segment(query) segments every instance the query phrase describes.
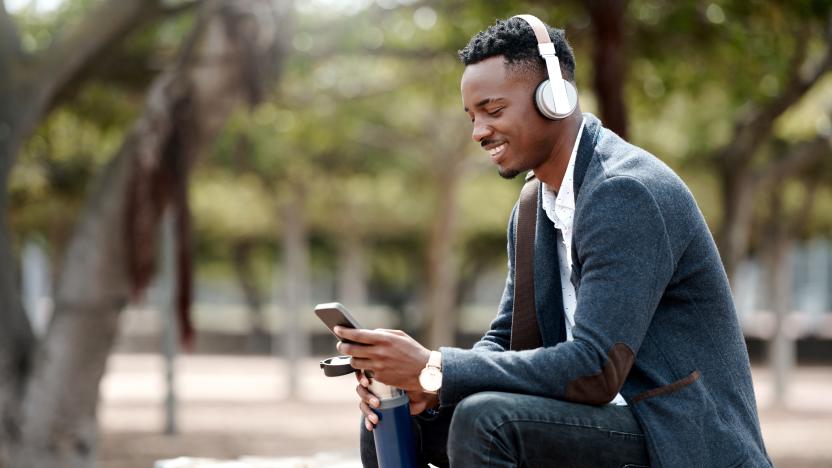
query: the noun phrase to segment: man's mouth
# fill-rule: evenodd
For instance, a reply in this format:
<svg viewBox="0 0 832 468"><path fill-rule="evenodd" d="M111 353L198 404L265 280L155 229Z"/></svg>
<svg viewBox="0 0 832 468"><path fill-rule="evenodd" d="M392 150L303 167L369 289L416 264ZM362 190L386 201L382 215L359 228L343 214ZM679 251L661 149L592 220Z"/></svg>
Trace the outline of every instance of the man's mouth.
<svg viewBox="0 0 832 468"><path fill-rule="evenodd" d="M507 146L507 143L503 143L498 146L495 147L487 150L491 157L492 161L496 161L499 157L505 150Z"/></svg>

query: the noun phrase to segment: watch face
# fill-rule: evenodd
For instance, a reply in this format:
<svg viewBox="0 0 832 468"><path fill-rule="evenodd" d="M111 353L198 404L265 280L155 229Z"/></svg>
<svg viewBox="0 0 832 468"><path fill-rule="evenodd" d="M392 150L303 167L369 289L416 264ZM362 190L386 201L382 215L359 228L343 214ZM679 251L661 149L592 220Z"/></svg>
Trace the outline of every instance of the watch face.
<svg viewBox="0 0 832 468"><path fill-rule="evenodd" d="M437 367L426 367L420 372L419 381L424 390L428 392L435 392L440 389L442 382L442 373Z"/></svg>

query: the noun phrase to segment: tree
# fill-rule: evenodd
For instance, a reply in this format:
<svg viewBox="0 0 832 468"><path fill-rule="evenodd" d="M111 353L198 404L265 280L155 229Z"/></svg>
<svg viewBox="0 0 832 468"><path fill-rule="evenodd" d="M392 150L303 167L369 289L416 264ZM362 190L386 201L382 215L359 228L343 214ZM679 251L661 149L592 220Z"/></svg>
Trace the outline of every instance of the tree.
<svg viewBox="0 0 832 468"><path fill-rule="evenodd" d="M769 364L772 368L773 386L773 400L775 405L782 405L785 401L790 374L796 360L796 350L795 339L787 328L787 320L792 310L793 269L789 256L792 243L796 238L805 236L809 222L821 185L832 167L832 158L807 167L804 174L798 174L805 185L793 181L794 174L786 173L775 177L768 194L770 201L765 210L758 210L758 229L763 260L766 264L765 287L767 301L774 318L774 329L770 338L768 353ZM796 197L787 196L796 189L802 193ZM795 203L792 198L799 198Z"/></svg>
<svg viewBox="0 0 832 468"><path fill-rule="evenodd" d="M150 22L164 13L164 6L143 0L116 0L103 3L71 30L44 50L32 54L23 49L17 26L5 7L5 3L0 0L0 76L5 77L0 83L0 422L0 466L9 459L10 441L20 438L16 431L20 415L20 410L35 348L34 339L20 302L7 219L8 193L8 177L22 143L54 105L57 96L68 91L93 63L131 32Z"/></svg>
<svg viewBox="0 0 832 468"><path fill-rule="evenodd" d="M155 255L154 240L163 211L173 205L178 211L180 236L189 234L185 192L190 164L218 132L232 108L243 102L256 103L262 95L263 80L270 74L275 59L279 59L286 11L266 0L253 0L232 3L216 0L201 3L195 29L183 48L177 62L155 80L148 95L145 111L104 173L100 177L70 241L57 289L54 318L29 375L10 374L19 384L17 398L20 403L20 413L6 415L6 427L14 430L3 437L5 452L4 466L83 467L93 464L95 448L95 413L99 383L117 328L119 312L134 292L140 291L153 269L147 260ZM130 235L140 231L147 235L141 238Z"/></svg>
<svg viewBox="0 0 832 468"><path fill-rule="evenodd" d="M626 80L626 67L627 61L624 28L628 18L625 13L628 5L628 0L592 0L584 3L591 19L594 36L593 69L593 88L599 102L600 116L606 127L614 131L623 138L627 139L627 109L624 98L624 84Z"/></svg>
<svg viewBox="0 0 832 468"><path fill-rule="evenodd" d="M716 186L716 206L703 206L713 230L729 278L733 276L737 263L748 254L756 205L778 176L794 177L827 153L829 147L826 136L815 132L799 139L781 137L778 127L809 93L818 87L832 65L828 4L821 2L759 3L732 1L702 7L692 2L665 4L650 2L629 2L633 18L630 50L632 69L629 102L633 120L633 140L683 172L686 180L714 179Z"/></svg>
<svg viewBox="0 0 832 468"><path fill-rule="evenodd" d="M798 103L832 67L832 22L818 38L825 50L819 60L815 57L807 58L810 45L810 36L819 25L815 22L814 28L804 23L795 33L796 43L785 71L783 90L770 100L749 106L735 118L733 135L729 143L713 153L710 159L717 169L722 189L723 218L717 237L726 271L732 276L738 262L748 251L750 231L754 221L754 204L760 194L776 186L777 181L799 175L807 168L829 154L830 148L829 137L821 134L808 141L796 143L780 153L781 157L772 158L764 146L772 140L776 120Z"/></svg>

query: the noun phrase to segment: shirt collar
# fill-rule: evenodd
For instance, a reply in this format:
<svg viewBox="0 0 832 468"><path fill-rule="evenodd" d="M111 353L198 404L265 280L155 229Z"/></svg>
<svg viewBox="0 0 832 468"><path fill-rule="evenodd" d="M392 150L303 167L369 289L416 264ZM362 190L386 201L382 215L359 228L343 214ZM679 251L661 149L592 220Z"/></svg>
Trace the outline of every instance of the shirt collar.
<svg viewBox="0 0 832 468"><path fill-rule="evenodd" d="M575 140L565 174L560 187L556 194L550 187L543 183L542 206L547 215L558 229L571 231L573 216L575 208L574 185L574 170L577 151L581 138L585 124L585 118L582 118L578 133Z"/></svg>

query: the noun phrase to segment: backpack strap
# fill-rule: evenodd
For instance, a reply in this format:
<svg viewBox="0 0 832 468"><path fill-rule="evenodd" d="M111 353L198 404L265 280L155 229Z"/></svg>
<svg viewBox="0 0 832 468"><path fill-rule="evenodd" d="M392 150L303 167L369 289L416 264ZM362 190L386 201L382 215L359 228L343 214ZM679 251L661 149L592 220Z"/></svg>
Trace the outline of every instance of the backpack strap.
<svg viewBox="0 0 832 468"><path fill-rule="evenodd" d="M535 178L534 173L530 171L520 195L518 211L514 227L515 240L514 245L514 286L512 323L510 345L511 350L535 349L541 346L542 342L536 315L534 295L534 250L537 214L537 203L540 186L540 181Z"/></svg>

